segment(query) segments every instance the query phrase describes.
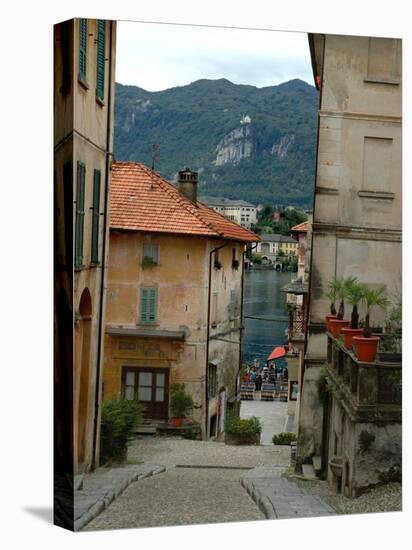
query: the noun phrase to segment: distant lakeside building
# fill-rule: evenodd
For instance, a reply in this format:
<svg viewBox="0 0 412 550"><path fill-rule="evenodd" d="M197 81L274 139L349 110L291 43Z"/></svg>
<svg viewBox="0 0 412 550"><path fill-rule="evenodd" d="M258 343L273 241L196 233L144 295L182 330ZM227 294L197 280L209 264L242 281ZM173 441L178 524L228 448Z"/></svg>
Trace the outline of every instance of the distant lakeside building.
<svg viewBox="0 0 412 550"><path fill-rule="evenodd" d="M260 235L261 239L256 248L256 253L261 255L263 260L269 260L274 264L281 250L285 256L289 258L298 254L298 241L291 237L278 234L274 234L264 233Z"/></svg>
<svg viewBox="0 0 412 550"><path fill-rule="evenodd" d="M240 200L224 198L202 196L204 197L199 197L199 200L217 212L223 215L227 218L244 227L250 229L252 225L256 224L258 207L250 203L240 199Z"/></svg>

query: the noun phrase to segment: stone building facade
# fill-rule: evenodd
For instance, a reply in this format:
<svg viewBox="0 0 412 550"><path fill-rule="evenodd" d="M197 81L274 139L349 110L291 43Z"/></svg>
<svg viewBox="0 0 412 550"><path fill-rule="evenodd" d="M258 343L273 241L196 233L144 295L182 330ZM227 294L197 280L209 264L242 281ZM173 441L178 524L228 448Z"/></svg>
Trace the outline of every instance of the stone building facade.
<svg viewBox="0 0 412 550"><path fill-rule="evenodd" d="M71 467L74 473L87 471L99 462L99 436L102 358L103 353L104 294L108 245L108 214L113 142L116 23L111 21L84 19L75 19L54 25L54 177L55 199L55 392L56 418L67 417L62 426L56 421L56 431L70 433L70 452L65 452L72 462Z"/></svg>
<svg viewBox="0 0 412 550"><path fill-rule="evenodd" d="M259 240L256 235L232 222L197 201L197 174L189 171L180 172L179 190L140 163L114 163L113 168L113 182L105 346L104 383L104 397L122 394L128 399L137 399L146 406L146 416L157 423L166 423L172 415L169 389L172 382L184 383L195 404L189 414L192 420L200 424L203 439L216 438L223 430L226 410L237 405L239 384L244 249L246 244Z"/></svg>
<svg viewBox="0 0 412 550"><path fill-rule="evenodd" d="M329 304L325 294L329 280L351 276L373 288L384 286L389 298L401 291L401 188L402 118L401 41L397 39L313 34L309 39L315 81L320 93L317 165L312 233L312 254L308 320L300 408L298 444L298 460L305 463L313 456L322 456L322 468L328 479L333 480L333 473L328 463L331 456L345 457L345 469L341 489L346 486L348 494L354 494L368 483L376 482L377 476L360 474L360 467L348 445L357 445L360 416L355 414L357 409L346 410L346 420L342 423L339 419L348 401L334 396L326 412L318 396L317 382L322 365L329 364L327 356L327 338L324 319L329 310ZM393 429L376 419L374 430L383 425L399 440L399 415L394 414ZM375 326L382 326L385 313L377 310L373 319ZM393 464L400 462L399 452L392 459ZM376 436L376 443L382 438Z"/></svg>

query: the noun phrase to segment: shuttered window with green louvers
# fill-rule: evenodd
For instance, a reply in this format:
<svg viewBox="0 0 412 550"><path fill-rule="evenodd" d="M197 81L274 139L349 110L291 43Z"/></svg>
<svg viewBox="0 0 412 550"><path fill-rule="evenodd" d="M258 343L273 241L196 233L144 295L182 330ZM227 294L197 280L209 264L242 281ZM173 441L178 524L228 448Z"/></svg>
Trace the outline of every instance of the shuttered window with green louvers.
<svg viewBox="0 0 412 550"><path fill-rule="evenodd" d="M86 169L84 163L77 161L76 204L76 222L75 245L75 266L78 267L82 265L83 261L83 250L84 218L85 181L85 177Z"/></svg>
<svg viewBox="0 0 412 550"><path fill-rule="evenodd" d="M65 261L67 268L72 269L73 261L73 172L72 161L67 161L63 167L63 189L64 211L64 226L65 256L66 260Z"/></svg>
<svg viewBox="0 0 412 550"><path fill-rule="evenodd" d="M104 93L105 71L105 32L106 22L103 20L97 20L97 64L96 87L96 95L100 100L104 100Z"/></svg>
<svg viewBox="0 0 412 550"><path fill-rule="evenodd" d="M94 169L93 192L92 220L92 225L91 258L91 262L96 265L99 261L99 228L100 206L100 198L101 176L101 171Z"/></svg>
<svg viewBox="0 0 412 550"><path fill-rule="evenodd" d="M155 324L157 319L157 288L140 288L140 322L143 324Z"/></svg>
<svg viewBox="0 0 412 550"><path fill-rule="evenodd" d="M87 46L88 28L87 19L80 19L79 32L79 77L81 80L86 81L87 57Z"/></svg>

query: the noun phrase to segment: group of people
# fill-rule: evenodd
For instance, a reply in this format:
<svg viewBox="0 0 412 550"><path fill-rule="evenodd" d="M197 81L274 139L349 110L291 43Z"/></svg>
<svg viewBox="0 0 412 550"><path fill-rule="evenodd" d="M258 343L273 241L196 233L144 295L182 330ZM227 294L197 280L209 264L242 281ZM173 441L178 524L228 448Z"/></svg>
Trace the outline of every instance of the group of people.
<svg viewBox="0 0 412 550"><path fill-rule="evenodd" d="M263 383L266 382L270 382L274 383L278 380L282 379L287 381L288 375L288 371L287 367L282 367L271 364L270 367L266 366L259 368L255 366L251 367L247 367L244 377L243 381L246 383L255 383L255 391L260 391Z"/></svg>

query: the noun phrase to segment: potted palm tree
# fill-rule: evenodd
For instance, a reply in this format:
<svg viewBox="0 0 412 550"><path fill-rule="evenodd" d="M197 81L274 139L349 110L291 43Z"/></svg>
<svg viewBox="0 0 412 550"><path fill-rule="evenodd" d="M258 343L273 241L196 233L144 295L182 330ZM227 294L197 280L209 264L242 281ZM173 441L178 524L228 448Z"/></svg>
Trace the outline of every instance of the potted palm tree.
<svg viewBox="0 0 412 550"><path fill-rule="evenodd" d="M330 300L330 314L325 317L327 331L330 331L330 319L336 319L337 315L336 307L336 303L339 287L340 289L341 281L335 278L328 283L328 291L325 296Z"/></svg>
<svg viewBox="0 0 412 550"><path fill-rule="evenodd" d="M332 318L329 322L330 330L335 338L339 338L340 333L342 328L349 326L349 321L344 319L344 304L346 289L347 286L354 278L351 277L347 279L334 279L334 282L336 290L336 297L339 301L339 307L336 318Z"/></svg>
<svg viewBox="0 0 412 550"><path fill-rule="evenodd" d="M378 307L385 309L388 304L388 299L384 296L385 288L381 287L377 289L371 289L366 285L362 285L362 301L366 307L365 325L363 331L363 335L355 336L353 338L353 347L354 345L356 355L359 361L371 362L375 361L377 348L380 338L377 336L372 336L372 332L370 324L370 315L372 307Z"/></svg>
<svg viewBox="0 0 412 550"><path fill-rule="evenodd" d="M347 349L352 350L353 337L363 334L363 329L359 327L359 320L358 305L361 301L363 297L363 285L359 283L356 278L350 278L346 280L345 291L345 299L352 307L351 319L349 327L342 328L341 331L344 337L344 344Z"/></svg>

